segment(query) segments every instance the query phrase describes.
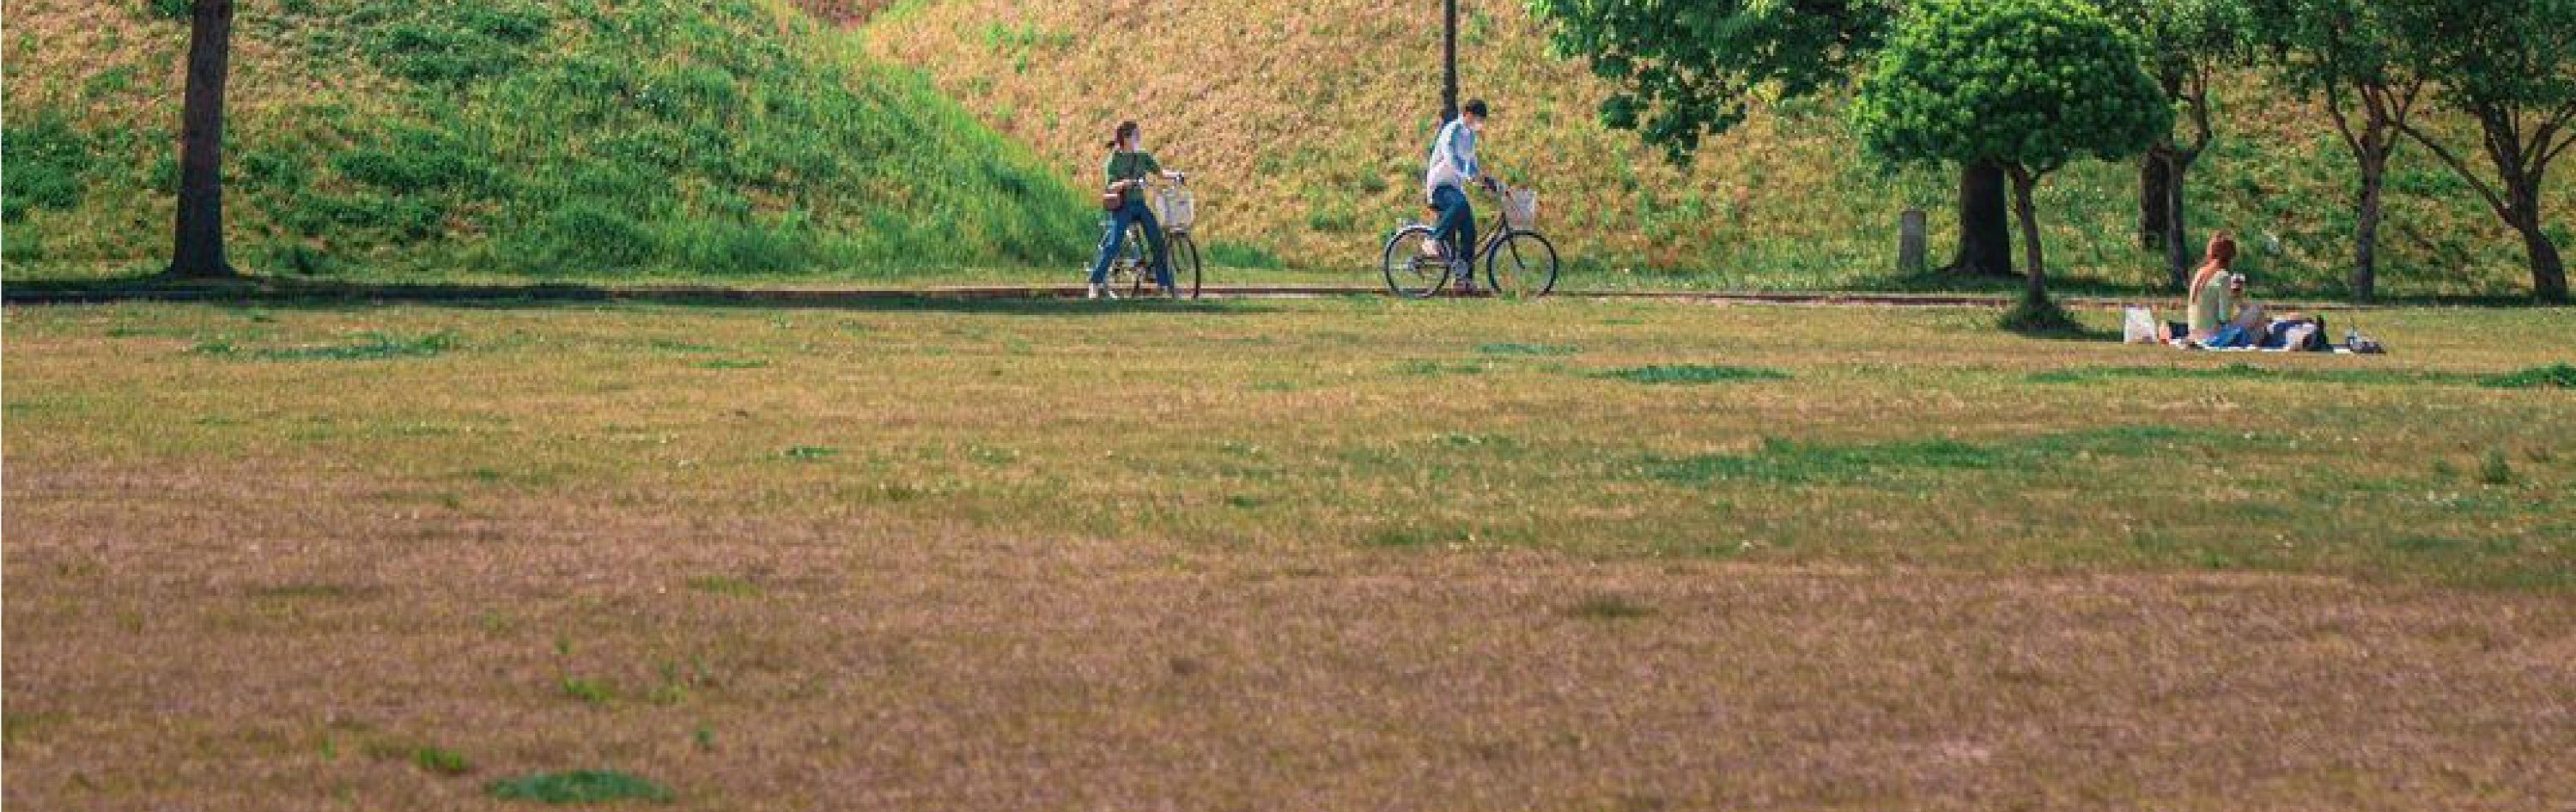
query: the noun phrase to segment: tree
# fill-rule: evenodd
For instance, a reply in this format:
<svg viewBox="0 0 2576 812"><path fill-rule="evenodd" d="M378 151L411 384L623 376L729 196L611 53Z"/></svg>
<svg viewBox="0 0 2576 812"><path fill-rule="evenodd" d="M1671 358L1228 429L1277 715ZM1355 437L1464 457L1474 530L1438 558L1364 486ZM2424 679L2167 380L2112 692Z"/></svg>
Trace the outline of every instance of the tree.
<svg viewBox="0 0 2576 812"><path fill-rule="evenodd" d="M1647 144L1662 148L1676 164L1689 160L1704 138L1718 136L1744 119L1755 97L1793 98L1841 86L1881 45L1900 4L1894 0L1529 0L1531 12L1550 23L1553 46L1561 54L1585 54L1594 73L1612 82L1617 90L1602 106L1602 120L1612 128L1636 131ZM1960 242L1948 269L1953 272L2011 274L2004 174L1999 166L1962 165L1959 198Z"/></svg>
<svg viewBox="0 0 2576 812"><path fill-rule="evenodd" d="M2252 11L2240 0L2111 0L2103 8L2139 33L2146 53L2146 68L2170 104L2178 110L2177 125L2188 125L2188 136L2171 130L2141 156L2141 244L2165 249L2171 287L2184 288L2193 263L2185 208L2189 171L2215 140L2211 78L2218 69L2242 60Z"/></svg>
<svg viewBox="0 0 2576 812"><path fill-rule="evenodd" d="M235 275L224 249L220 174L224 127L224 101L229 59L229 34L234 10L234 0L193 0L191 18L191 34L183 108L183 127L174 256L167 275L182 278L221 278Z"/></svg>
<svg viewBox="0 0 2576 812"><path fill-rule="evenodd" d="M2354 299L2367 302L2375 297L2377 233L2383 218L2383 197L2388 164L2399 143L2401 126L2411 120L2426 84L2422 76L2395 60L2402 42L2400 30L2390 22L2386 4L2369 0L2267 0L2258 9L2255 36L2274 71L2299 92L2322 100L2340 138L2354 158L2358 172L2350 288Z"/></svg>
<svg viewBox="0 0 2576 812"><path fill-rule="evenodd" d="M2547 168L2576 141L2576 52L2576 0L2387 0L2406 38L2409 67L2439 79L2440 97L2478 123L2483 150L2495 177L2483 175L2418 121L2398 121L2397 128L2466 180L2499 217L2523 237L2533 275L2535 296L2544 302L2565 303L2569 299L2564 265L2545 226L2540 193Z"/></svg>
<svg viewBox="0 0 2576 812"><path fill-rule="evenodd" d="M2169 133L2174 117L2160 88L2141 68L2141 49L2100 11L2078 0L1926 0L1909 9L1860 86L1849 115L1866 149L1882 159L1903 162L1987 163L2001 167L2010 180L2024 248L2027 308L2050 308L2045 289L2045 267L2032 193L2039 179L2082 156L2116 161L2140 154Z"/></svg>

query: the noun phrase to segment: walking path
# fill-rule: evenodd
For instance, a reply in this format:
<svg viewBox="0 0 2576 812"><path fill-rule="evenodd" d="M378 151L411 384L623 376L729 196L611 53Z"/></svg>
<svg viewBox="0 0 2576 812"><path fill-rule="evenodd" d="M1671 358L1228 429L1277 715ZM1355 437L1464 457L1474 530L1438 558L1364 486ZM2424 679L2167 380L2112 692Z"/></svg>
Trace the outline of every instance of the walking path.
<svg viewBox="0 0 2576 812"><path fill-rule="evenodd" d="M80 283L21 283L0 287L0 300L9 305L98 304L120 302L238 302L327 301L382 303L441 303L510 301L768 305L795 307L825 307L912 300L1039 301L1082 298L1082 285L981 285L901 287L830 287L788 286L528 284L281 283L262 281L247 283L188 284ZM1961 293L1645 291L1559 291L1553 298L1687 302L1722 304L1899 307L2004 307L2013 303L2013 296ZM1224 299L1293 298L1388 295L1381 287L1321 285L1212 285L1204 288L1205 297ZM2106 308L2143 302L2170 307L2170 298L2069 296L2058 299L2065 306ZM2359 309L2344 303L2276 302L2273 307L2306 311Z"/></svg>

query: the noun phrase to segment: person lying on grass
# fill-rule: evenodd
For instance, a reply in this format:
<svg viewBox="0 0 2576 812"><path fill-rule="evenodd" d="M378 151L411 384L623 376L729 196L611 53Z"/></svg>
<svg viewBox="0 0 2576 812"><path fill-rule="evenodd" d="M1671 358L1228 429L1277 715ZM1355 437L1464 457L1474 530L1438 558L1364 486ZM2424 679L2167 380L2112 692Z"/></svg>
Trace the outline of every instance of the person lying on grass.
<svg viewBox="0 0 2576 812"><path fill-rule="evenodd" d="M2200 343L2206 349L2318 350L2323 348L2325 331L2322 318L2288 313L2278 318L2272 317L2263 305L2252 300L2246 293L2247 277L2243 274L2226 274L2225 299L2235 304L2236 312L2213 336Z"/></svg>

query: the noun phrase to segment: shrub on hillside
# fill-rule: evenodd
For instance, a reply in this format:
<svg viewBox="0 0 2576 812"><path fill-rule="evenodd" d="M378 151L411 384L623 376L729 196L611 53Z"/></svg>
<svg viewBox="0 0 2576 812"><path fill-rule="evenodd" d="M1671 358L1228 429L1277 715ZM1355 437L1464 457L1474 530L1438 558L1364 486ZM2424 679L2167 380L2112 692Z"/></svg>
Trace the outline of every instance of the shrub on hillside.
<svg viewBox="0 0 2576 812"><path fill-rule="evenodd" d="M47 112L24 126L12 126L0 131L0 219L13 223L22 221L29 209L68 209L80 203L84 174L90 169L93 159L90 140L58 113Z"/></svg>

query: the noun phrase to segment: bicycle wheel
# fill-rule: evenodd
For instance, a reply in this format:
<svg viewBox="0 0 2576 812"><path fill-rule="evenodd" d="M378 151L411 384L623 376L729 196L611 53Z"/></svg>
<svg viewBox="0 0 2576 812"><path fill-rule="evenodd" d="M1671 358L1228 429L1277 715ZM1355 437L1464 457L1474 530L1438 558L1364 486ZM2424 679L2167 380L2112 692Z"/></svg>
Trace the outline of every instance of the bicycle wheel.
<svg viewBox="0 0 2576 812"><path fill-rule="evenodd" d="M1129 298L1141 298L1150 287L1152 274L1151 253L1141 224L1131 224L1121 252L1121 264L1128 269L1131 282Z"/></svg>
<svg viewBox="0 0 2576 812"><path fill-rule="evenodd" d="M1409 298L1426 298L1435 294L1448 282L1451 270L1445 261L1423 255L1424 246L1430 243L1432 230L1424 225L1408 225L1397 230L1386 242L1382 259L1382 270L1386 283L1393 294Z"/></svg>
<svg viewBox="0 0 2576 812"><path fill-rule="evenodd" d="M1180 286L1187 298L1196 299L1201 297L1203 280L1201 260L1193 239L1185 232L1176 232L1166 239L1176 285Z"/></svg>
<svg viewBox="0 0 2576 812"><path fill-rule="evenodd" d="M1486 257L1487 281L1497 296L1507 298L1535 298L1551 293L1558 277L1559 264L1555 249L1541 234L1527 231L1507 232Z"/></svg>

